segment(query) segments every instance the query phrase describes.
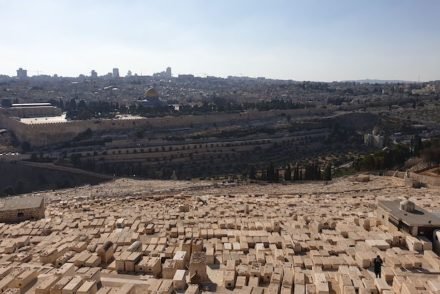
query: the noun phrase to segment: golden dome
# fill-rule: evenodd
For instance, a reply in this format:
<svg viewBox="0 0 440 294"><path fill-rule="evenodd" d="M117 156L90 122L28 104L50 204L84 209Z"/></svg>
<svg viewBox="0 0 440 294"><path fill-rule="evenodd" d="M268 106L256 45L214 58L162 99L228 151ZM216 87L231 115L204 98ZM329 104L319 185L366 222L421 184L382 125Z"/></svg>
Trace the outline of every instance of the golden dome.
<svg viewBox="0 0 440 294"><path fill-rule="evenodd" d="M156 89L152 88L149 88L149 89L145 91L144 96L146 98L154 98L159 97L159 94Z"/></svg>

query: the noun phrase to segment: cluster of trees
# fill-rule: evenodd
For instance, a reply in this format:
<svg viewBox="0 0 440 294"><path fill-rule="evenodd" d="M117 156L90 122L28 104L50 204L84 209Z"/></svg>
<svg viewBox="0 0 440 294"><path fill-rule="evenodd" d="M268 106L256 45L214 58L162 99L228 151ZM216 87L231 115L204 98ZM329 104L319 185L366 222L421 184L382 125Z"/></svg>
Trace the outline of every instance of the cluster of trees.
<svg viewBox="0 0 440 294"><path fill-rule="evenodd" d="M200 104L190 104L180 105L178 110L168 103L164 105L158 105L154 107L145 107L135 102L129 105L119 104L118 102L100 101L89 101L73 99L66 102L61 99L57 100L49 100L52 104L59 107L66 112L69 119L80 120L95 118L114 118L117 113L122 114L127 114L138 115L147 117L169 115L194 115L221 112L242 112L248 110L254 110L263 111L277 109L285 110L292 109L313 108L315 104L308 104L293 102L289 100L275 99L267 101L261 101L253 103L241 103L235 100L218 97L213 97L211 100L207 100Z"/></svg>
<svg viewBox="0 0 440 294"><path fill-rule="evenodd" d="M180 106L179 112L183 114L195 114L217 112L242 112L248 110L255 110L262 111L273 110L277 109L280 110L295 109L312 108L316 106L312 104L306 104L294 102L290 101L291 100L274 99L266 101L260 101L253 103L241 103L237 101L218 97L213 97L210 101L206 101L199 105L184 105Z"/></svg>
<svg viewBox="0 0 440 294"><path fill-rule="evenodd" d="M117 102L99 101L90 101L80 100L72 99L66 103L61 99L57 100L51 100L50 103L60 108L67 113L67 118L80 120L84 120L94 118L113 118L117 112L127 112L127 109L125 105L121 105Z"/></svg>
<svg viewBox="0 0 440 294"><path fill-rule="evenodd" d="M314 104L307 104L294 102L290 100L274 99L273 100L265 101L261 101L254 103L247 103L243 104L244 109L248 110L249 109L255 109L259 111L264 111L277 109L278 110L298 109L309 108L313 108L317 106Z"/></svg>
<svg viewBox="0 0 440 294"><path fill-rule="evenodd" d="M25 184L24 180L19 179L15 184L4 187L0 192L0 197L10 196L15 195L26 193L35 189L42 189L53 188L60 189L67 188L73 186L69 179L58 179L54 181L52 178L49 182L44 175L40 174L38 176L38 181L34 183L29 183Z"/></svg>
<svg viewBox="0 0 440 294"><path fill-rule="evenodd" d="M420 137L416 136L411 140L411 144L407 146L402 144L396 145L390 148L387 148L365 156L354 161L353 165L356 171L365 170L375 170L394 169L403 166L408 159L412 157L422 157L425 161L440 164L440 141L436 140L426 142L422 142Z"/></svg>
<svg viewBox="0 0 440 294"><path fill-rule="evenodd" d="M8 186L3 189L4 190L0 192L0 196L8 196L13 195L20 194L25 192L25 186L23 181L19 180L12 186Z"/></svg>
<svg viewBox="0 0 440 294"><path fill-rule="evenodd" d="M420 157L422 157L425 161L434 163L435 164L440 164L440 139L436 140L433 140L428 142L424 142L420 151Z"/></svg>
<svg viewBox="0 0 440 294"><path fill-rule="evenodd" d="M368 171L373 170L377 170L392 169L403 165L412 155L409 147L404 145L396 145L391 148L387 149L381 150L372 154L367 155L354 161L352 166L358 171L364 170Z"/></svg>
<svg viewBox="0 0 440 294"><path fill-rule="evenodd" d="M315 163L310 163L303 165L294 164L293 168L290 164L283 168L276 168L271 162L268 167L262 170L258 173L254 166L251 166L249 170L248 176L250 179L254 179L261 180L269 182L278 182L283 179L285 182L292 181L306 181L323 180L328 181L332 179L332 167L331 163L326 164L322 170L321 166Z"/></svg>

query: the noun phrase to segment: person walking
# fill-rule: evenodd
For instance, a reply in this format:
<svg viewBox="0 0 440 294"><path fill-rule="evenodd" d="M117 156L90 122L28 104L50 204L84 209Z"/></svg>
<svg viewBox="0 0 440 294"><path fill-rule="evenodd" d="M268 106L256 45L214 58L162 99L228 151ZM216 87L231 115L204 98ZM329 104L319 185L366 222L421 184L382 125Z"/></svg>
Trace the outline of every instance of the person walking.
<svg viewBox="0 0 440 294"><path fill-rule="evenodd" d="M376 277L377 278L381 278L381 269L383 262L383 261L379 255L377 255L377 256L374 260L374 270Z"/></svg>

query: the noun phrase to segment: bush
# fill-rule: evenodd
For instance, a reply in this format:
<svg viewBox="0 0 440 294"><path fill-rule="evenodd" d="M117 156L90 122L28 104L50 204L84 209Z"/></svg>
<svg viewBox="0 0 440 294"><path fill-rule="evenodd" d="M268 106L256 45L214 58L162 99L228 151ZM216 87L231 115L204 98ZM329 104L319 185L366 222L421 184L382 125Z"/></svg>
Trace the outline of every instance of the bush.
<svg viewBox="0 0 440 294"><path fill-rule="evenodd" d="M440 164L440 147L438 146L433 146L423 150L422 149L421 156L424 160L428 162L432 162L438 164Z"/></svg>

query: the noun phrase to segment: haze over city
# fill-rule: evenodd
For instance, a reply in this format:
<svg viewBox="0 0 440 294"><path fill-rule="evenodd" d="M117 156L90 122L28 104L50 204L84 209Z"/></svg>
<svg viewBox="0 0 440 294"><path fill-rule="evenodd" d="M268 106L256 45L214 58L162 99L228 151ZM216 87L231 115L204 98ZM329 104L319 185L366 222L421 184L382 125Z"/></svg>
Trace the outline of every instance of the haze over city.
<svg viewBox="0 0 440 294"><path fill-rule="evenodd" d="M347 1L249 1L204 1L198 0L176 1L13 1L0 0L0 24L4 29L0 49L1 62L0 73L13 75L18 67L27 68L30 75L43 74L69 76L87 74L94 68L100 75L110 72L112 67L118 67L123 75L129 70L134 73L151 75L167 66L172 66L175 73L189 73L201 76L211 75L224 77L230 75L320 81L371 79L422 81L436 80L440 78L440 20L438 16L440 2L435 0L419 1Z"/></svg>

